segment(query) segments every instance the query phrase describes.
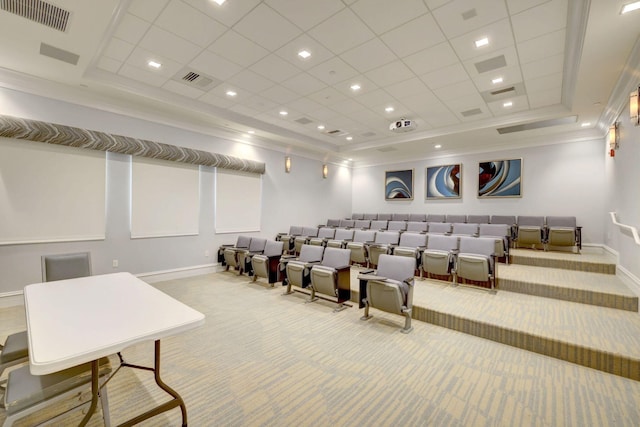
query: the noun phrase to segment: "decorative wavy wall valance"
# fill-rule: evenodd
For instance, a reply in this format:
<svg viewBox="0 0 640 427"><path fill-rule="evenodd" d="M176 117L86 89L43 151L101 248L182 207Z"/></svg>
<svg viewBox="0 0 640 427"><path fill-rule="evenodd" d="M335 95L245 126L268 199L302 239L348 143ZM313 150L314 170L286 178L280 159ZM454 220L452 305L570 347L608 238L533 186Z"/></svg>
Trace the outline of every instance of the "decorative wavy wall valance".
<svg viewBox="0 0 640 427"><path fill-rule="evenodd" d="M113 152L132 155L221 168L261 174L265 174L265 163L214 153L129 137L45 122L0 115L0 136L5 137L61 145Z"/></svg>

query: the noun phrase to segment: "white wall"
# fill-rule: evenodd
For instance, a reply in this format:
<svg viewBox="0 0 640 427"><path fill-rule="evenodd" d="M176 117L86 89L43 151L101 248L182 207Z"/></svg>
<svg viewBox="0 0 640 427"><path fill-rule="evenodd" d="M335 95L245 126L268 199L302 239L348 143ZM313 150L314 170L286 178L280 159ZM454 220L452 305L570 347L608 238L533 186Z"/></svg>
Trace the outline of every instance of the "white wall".
<svg viewBox="0 0 640 427"><path fill-rule="evenodd" d="M261 232L252 234L273 239L277 232L288 231L290 225L315 225L323 223L330 217L343 218L351 213L351 169L330 166L328 179L321 178L322 162L293 156L291 174L284 173L284 153L217 138L168 126L10 90L0 88L0 110L3 114L139 138L261 161L266 164L266 172L262 178L262 201ZM222 244L236 242L236 234L216 234L214 228L214 205L215 173L213 168L201 168L200 234L192 236L140 239L130 240L129 218L130 206L130 156L108 153L107 158L107 208L106 239L101 241L0 246L0 295L21 290L27 284L41 281L40 257L44 254L90 251L94 275L126 270L136 274L215 264L217 248ZM120 266L114 270L111 262L116 258Z"/></svg>
<svg viewBox="0 0 640 427"><path fill-rule="evenodd" d="M418 213L524 215L562 215L577 216L578 225L583 226L583 239L585 243L603 244L604 240L604 225L606 214L603 208L605 199L604 164L604 142L600 140L585 141L487 153L457 156L398 164L354 169L353 174L353 211L367 213ZM478 162L497 160L522 157L523 163L522 198L482 199L477 198L478 180ZM462 199L425 200L425 167L432 166L462 163ZM407 169L414 168L414 201L384 201L384 171L389 170Z"/></svg>

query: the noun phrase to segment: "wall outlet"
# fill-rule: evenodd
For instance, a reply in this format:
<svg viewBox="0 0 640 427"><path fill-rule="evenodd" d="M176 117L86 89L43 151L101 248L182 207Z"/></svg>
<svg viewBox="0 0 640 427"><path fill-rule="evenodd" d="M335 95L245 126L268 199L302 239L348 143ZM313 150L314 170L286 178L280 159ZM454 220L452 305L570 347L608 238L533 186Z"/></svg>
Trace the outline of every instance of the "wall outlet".
<svg viewBox="0 0 640 427"><path fill-rule="evenodd" d="M112 262L112 266L113 268L117 268L119 264L117 259L114 259Z"/></svg>

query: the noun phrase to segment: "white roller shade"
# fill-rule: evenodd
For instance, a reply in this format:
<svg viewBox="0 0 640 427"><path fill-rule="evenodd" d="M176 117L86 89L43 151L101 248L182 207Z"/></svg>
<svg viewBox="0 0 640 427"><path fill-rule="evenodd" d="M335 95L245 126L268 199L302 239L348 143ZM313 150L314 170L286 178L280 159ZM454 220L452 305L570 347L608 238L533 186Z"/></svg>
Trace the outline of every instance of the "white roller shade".
<svg viewBox="0 0 640 427"><path fill-rule="evenodd" d="M216 202L215 227L216 233L260 232L261 216L261 175L227 170L216 169Z"/></svg>

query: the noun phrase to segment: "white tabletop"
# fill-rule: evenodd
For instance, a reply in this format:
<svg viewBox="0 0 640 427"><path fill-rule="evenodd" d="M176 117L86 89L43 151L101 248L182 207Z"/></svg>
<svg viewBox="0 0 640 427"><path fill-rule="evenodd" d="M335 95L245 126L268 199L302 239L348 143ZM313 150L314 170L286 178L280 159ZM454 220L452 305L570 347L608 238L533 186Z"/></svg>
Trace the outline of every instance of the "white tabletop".
<svg viewBox="0 0 640 427"><path fill-rule="evenodd" d="M204 315L128 273L118 273L29 285L24 288L25 307L29 342L30 372L35 375L47 374L113 354L138 342L160 339L202 325L205 319Z"/></svg>

